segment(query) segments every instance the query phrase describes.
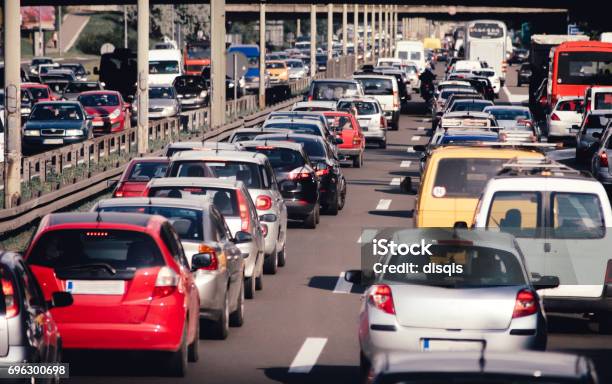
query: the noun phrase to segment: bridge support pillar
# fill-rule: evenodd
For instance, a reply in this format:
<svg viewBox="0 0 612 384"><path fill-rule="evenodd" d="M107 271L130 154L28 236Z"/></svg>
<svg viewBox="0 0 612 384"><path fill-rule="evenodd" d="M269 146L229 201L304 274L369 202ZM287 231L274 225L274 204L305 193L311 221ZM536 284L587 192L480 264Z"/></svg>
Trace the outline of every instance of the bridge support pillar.
<svg viewBox="0 0 612 384"><path fill-rule="evenodd" d="M210 14L211 42L211 89L210 106L209 129L221 126L225 123L226 86L225 82L226 78L226 55L225 42L226 38L225 23L225 0L211 0Z"/></svg>
<svg viewBox="0 0 612 384"><path fill-rule="evenodd" d="M259 107L262 111L266 106L265 94L266 96L265 81L266 65L265 61L266 53L266 3L261 0L260 5L259 32L259 49L260 53L259 60L259 84L258 93Z"/></svg>
<svg viewBox="0 0 612 384"><path fill-rule="evenodd" d="M4 18L5 76L5 141L5 154L4 163L5 169L4 192L4 208L11 208L17 206L21 193L21 162L22 158L21 137L21 108L20 85L21 80L20 69L21 48L20 39L20 1L4 0Z"/></svg>
<svg viewBox="0 0 612 384"><path fill-rule="evenodd" d="M328 3L327 10L328 15L327 16L327 54L328 60L332 59L333 54L332 46L333 48L333 8L334 4L330 3Z"/></svg>
<svg viewBox="0 0 612 384"><path fill-rule="evenodd" d="M311 78L315 77L317 71L316 52L317 33L316 20L317 16L316 13L317 11L315 2L311 4L310 21L310 64L311 68L310 73Z"/></svg>
<svg viewBox="0 0 612 384"><path fill-rule="evenodd" d="M371 61L375 63L376 61L376 35L377 31L376 26L376 10L375 5L372 5L371 16L371 37L370 35L371 43Z"/></svg>
<svg viewBox="0 0 612 384"><path fill-rule="evenodd" d="M296 21L296 38L301 37L301 20L298 18Z"/></svg>
<svg viewBox="0 0 612 384"><path fill-rule="evenodd" d="M358 4L354 4L353 21L353 35L354 59L354 66L355 70L357 70L359 61L358 59L359 51L358 40L359 12L359 8Z"/></svg>
<svg viewBox="0 0 612 384"><path fill-rule="evenodd" d="M379 35L378 41L379 53L378 57L384 57L385 55L383 36L384 26L383 11L383 7L384 7L381 3L379 6L378 33L378 37Z"/></svg>
<svg viewBox="0 0 612 384"><path fill-rule="evenodd" d="M148 95L148 77L149 67L148 63L149 41L149 0L137 0L137 70L138 74L137 83L138 104L137 129L137 145L139 154L146 154L148 151L149 132L148 125L149 108Z"/></svg>
<svg viewBox="0 0 612 384"><path fill-rule="evenodd" d="M342 47L343 55L347 57L348 51L348 6L347 4L343 4L342 26L342 32L343 36Z"/></svg>

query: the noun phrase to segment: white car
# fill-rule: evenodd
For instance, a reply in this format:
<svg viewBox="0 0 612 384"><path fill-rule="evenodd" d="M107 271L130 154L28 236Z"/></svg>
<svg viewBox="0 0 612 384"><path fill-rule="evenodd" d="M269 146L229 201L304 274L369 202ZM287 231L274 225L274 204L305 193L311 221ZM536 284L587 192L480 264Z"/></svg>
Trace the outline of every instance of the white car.
<svg viewBox="0 0 612 384"><path fill-rule="evenodd" d="M487 68L472 70L472 74L478 76L487 77L491 83L494 92L497 97L501 89L501 82L500 77L496 73L494 69Z"/></svg>
<svg viewBox="0 0 612 384"><path fill-rule="evenodd" d="M315 112L334 111L336 110L336 101L316 101L312 100L314 101L310 101L296 102L292 107L291 111L311 111Z"/></svg>
<svg viewBox="0 0 612 384"><path fill-rule="evenodd" d="M503 165L500 174L488 182L477 206L474 224L476 228L510 233L516 238L523 253L532 278L545 275L559 276L560 284L557 288L541 291L546 311L570 313L595 313L600 323L600 332L612 333L612 294L610 288L610 255L605 250L612 246L612 234L609 229L612 224L612 211L607 194L602 184L590 176L560 163L541 159L523 159L511 161Z"/></svg>
<svg viewBox="0 0 612 384"><path fill-rule="evenodd" d="M356 118L360 126L367 143L374 142L378 144L380 148L386 148L387 138L387 122L382 108L377 100L373 98L346 98L338 100L338 110L356 110Z"/></svg>
<svg viewBox="0 0 612 384"><path fill-rule="evenodd" d="M579 127L582 124L583 114L582 115L584 99L583 97L570 96L572 97L563 97L559 99L548 116L547 115L548 138L549 141L553 141L559 139L563 139L574 138L576 131L571 129L575 126Z"/></svg>
<svg viewBox="0 0 612 384"><path fill-rule="evenodd" d="M356 75L352 77L361 83L365 96L371 97L378 100L383 109L387 124L390 129L397 130L399 127L399 121L401 106L399 95L399 88L396 76L363 74L365 75Z"/></svg>
<svg viewBox="0 0 612 384"><path fill-rule="evenodd" d="M306 77L308 72L307 68L302 60L298 59L287 59L285 61L288 68L289 80L299 80Z"/></svg>

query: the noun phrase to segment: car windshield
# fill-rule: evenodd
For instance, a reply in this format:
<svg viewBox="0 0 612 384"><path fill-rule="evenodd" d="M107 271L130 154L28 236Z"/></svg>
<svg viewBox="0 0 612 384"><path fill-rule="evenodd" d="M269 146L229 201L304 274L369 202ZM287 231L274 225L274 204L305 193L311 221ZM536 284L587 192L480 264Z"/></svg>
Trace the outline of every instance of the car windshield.
<svg viewBox="0 0 612 384"><path fill-rule="evenodd" d="M60 67L60 68L72 70L75 75L85 75L86 73L85 69L82 65L78 64L62 64Z"/></svg>
<svg viewBox="0 0 612 384"><path fill-rule="evenodd" d="M261 135L263 133L260 131L256 132L237 132L233 134L231 141L232 143L236 142L249 141L254 139L257 135Z"/></svg>
<svg viewBox="0 0 612 384"><path fill-rule="evenodd" d="M267 139L272 140L280 140L301 143L309 158L318 157L325 157L326 155L324 145L321 141L317 140L313 140L308 138L296 137L292 137L284 138L287 136L268 136L270 137L258 138L256 140L263 140Z"/></svg>
<svg viewBox="0 0 612 384"><path fill-rule="evenodd" d="M286 65L283 63L267 63L266 66L267 69L282 69L286 68Z"/></svg>
<svg viewBox="0 0 612 384"><path fill-rule="evenodd" d="M290 68L302 68L304 67L303 62L299 61L287 61L287 66Z"/></svg>
<svg viewBox="0 0 612 384"><path fill-rule="evenodd" d="M358 89L357 88L357 84L350 82L314 82L313 87L312 95L314 100L323 100L336 101L344 97L350 97L357 96Z"/></svg>
<svg viewBox="0 0 612 384"><path fill-rule="evenodd" d="M612 92L596 92L594 98L594 109L599 109L612 110Z"/></svg>
<svg viewBox="0 0 612 384"><path fill-rule="evenodd" d="M476 112L480 112L486 107L491 105L491 103L484 102L480 101L467 100L465 101L459 101L454 103L451 111L463 111Z"/></svg>
<svg viewBox="0 0 612 384"><path fill-rule="evenodd" d="M37 100L40 99L44 99L49 98L49 92L47 88L45 87L30 87L26 89L28 89L32 95L33 98Z"/></svg>
<svg viewBox="0 0 612 384"><path fill-rule="evenodd" d="M264 146L252 147L247 147L246 150L258 152L267 156L273 169L277 172L289 172L297 168L303 167L306 163L304 158L301 153L289 148L282 148L265 145Z"/></svg>
<svg viewBox="0 0 612 384"><path fill-rule="evenodd" d="M79 93L87 91L100 90L99 84L94 82L80 83L76 83L72 82L74 83L69 83L64 90L64 93Z"/></svg>
<svg viewBox="0 0 612 384"><path fill-rule="evenodd" d="M144 161L135 163L132 167L126 181L137 182L146 182L153 178L160 178L165 176L166 170L168 166L168 161Z"/></svg>
<svg viewBox="0 0 612 384"><path fill-rule="evenodd" d="M335 131L349 130L353 130L353 126L350 117L346 116L335 116L331 115L333 116L327 116L328 123L329 127Z"/></svg>
<svg viewBox="0 0 612 384"><path fill-rule="evenodd" d="M262 188L262 183L259 165L255 163L234 161L212 160L204 161L181 161L172 165L170 172L170 176L185 177L194 165L199 164L204 164L211 168L215 173L217 178L235 181L242 181L249 188L259 189Z"/></svg>
<svg viewBox="0 0 612 384"><path fill-rule="evenodd" d="M351 101L340 101L338 105L337 109L342 110L351 110L354 106L357 110L357 115L370 115L378 113L378 109L375 103L371 102Z"/></svg>
<svg viewBox="0 0 612 384"><path fill-rule="evenodd" d="M53 62L53 60L49 58L44 58L42 59L32 59L31 65L34 66L42 64L52 64Z"/></svg>
<svg viewBox="0 0 612 384"><path fill-rule="evenodd" d="M572 99L574 100L569 100L561 101L557 104L556 109L556 110L561 111L565 111L578 112L582 110L584 102L582 99Z"/></svg>
<svg viewBox="0 0 612 384"><path fill-rule="evenodd" d="M152 99L173 99L175 95L174 94L174 89L171 87L151 87L149 90L149 98Z"/></svg>
<svg viewBox="0 0 612 384"><path fill-rule="evenodd" d="M528 110L508 109L487 109L486 111L493 115L497 120L513 120L526 119L530 119L530 113Z"/></svg>
<svg viewBox="0 0 612 384"><path fill-rule="evenodd" d="M392 80L388 79L380 78L358 78L358 80L362 85L365 95L393 95L393 84Z"/></svg>
<svg viewBox="0 0 612 384"><path fill-rule="evenodd" d="M501 170L503 165L508 160L502 159L480 158L446 158L439 161L432 191L433 196L437 198L448 197L464 197L477 198L482 192L487 182Z"/></svg>
<svg viewBox="0 0 612 384"><path fill-rule="evenodd" d="M149 61L149 74L175 74L179 73L179 62L175 60L165 60L163 61Z"/></svg>
<svg viewBox="0 0 612 384"><path fill-rule="evenodd" d="M219 211L225 216L238 216L238 208L236 191L231 189L211 187L189 186L163 187L158 187L152 186L149 191L149 197L156 197L181 198L204 198L212 202Z"/></svg>
<svg viewBox="0 0 612 384"><path fill-rule="evenodd" d="M585 125L584 126L585 130L590 131L592 130L599 131L603 130L606 126L609 120L610 120L608 117L604 116L593 115L589 115L586 119Z"/></svg>
<svg viewBox="0 0 612 384"><path fill-rule="evenodd" d="M28 264L59 269L70 267L105 264L116 270L125 270L159 266L165 265L159 248L151 237L145 233L126 230L117 230L66 229L62 230L54 230L43 234L36 243L28 260Z"/></svg>
<svg viewBox="0 0 612 384"><path fill-rule="evenodd" d="M83 106L88 107L111 106L119 106L119 97L115 94L108 93L104 94L97 94L79 95L78 100Z"/></svg>
<svg viewBox="0 0 612 384"><path fill-rule="evenodd" d="M280 123L270 122L265 125L264 129L269 128L287 129L297 133L302 133L316 135L320 136L321 132L317 125L312 124L298 123L294 122L288 123Z"/></svg>
<svg viewBox="0 0 612 384"><path fill-rule="evenodd" d="M464 242L457 242L457 244L432 244L429 249L430 255L415 256L398 254L391 256L385 264L390 265L399 265L412 262L420 273L382 273L379 277L382 282L440 286L456 288L471 287L504 286L526 285L526 280L522 266L517 256L509 252L497 249L464 244ZM449 265L462 265L462 273L445 274L441 273L423 273L424 267L432 263L442 266ZM448 243L453 243L449 239Z"/></svg>
<svg viewBox="0 0 612 384"><path fill-rule="evenodd" d="M589 85L593 84L602 85L612 85L612 52L559 52L557 82L560 84L578 84Z"/></svg>
<svg viewBox="0 0 612 384"><path fill-rule="evenodd" d="M205 90L206 86L205 80L199 76L194 76L192 77L177 77L173 84L176 90L180 92L183 91L188 91Z"/></svg>
<svg viewBox="0 0 612 384"><path fill-rule="evenodd" d="M48 104L36 104L28 120L37 121L62 120L83 120L83 115L80 108L76 105L64 104L56 104L52 105Z"/></svg>
<svg viewBox="0 0 612 384"><path fill-rule="evenodd" d="M205 59L210 58L210 55L211 51L210 46L194 45L188 45L187 48L187 57L190 59Z"/></svg>
<svg viewBox="0 0 612 384"><path fill-rule="evenodd" d="M176 221L185 221L189 223L187 230L182 233L177 232L182 240L193 240L200 241L205 240L203 234L203 215L201 210L178 207L167 207L151 205L143 205L139 206L133 205L127 205L125 206L112 206L99 208L98 211L103 212L143 213L141 214L159 215L167 218L172 223Z"/></svg>

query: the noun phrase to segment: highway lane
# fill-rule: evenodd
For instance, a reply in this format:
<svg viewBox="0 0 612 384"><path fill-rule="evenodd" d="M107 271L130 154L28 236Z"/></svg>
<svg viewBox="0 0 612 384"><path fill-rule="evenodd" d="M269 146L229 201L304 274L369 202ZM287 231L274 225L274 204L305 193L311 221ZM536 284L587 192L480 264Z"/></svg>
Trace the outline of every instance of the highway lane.
<svg viewBox="0 0 612 384"><path fill-rule="evenodd" d="M341 271L359 267L359 241L364 227L389 226L411 227L415 196L400 193L397 179L406 176L418 176L416 154L408 151L412 145L427 143L424 128L430 125L425 116L418 116L419 105L413 102L410 115L402 115L399 132L389 132L387 149L368 148L363 169L343 168L348 181L347 205L338 216L322 216L316 231L291 226L287 245L288 263L276 276L265 275L263 291L257 292L256 300L247 302L245 325L240 328L232 328L228 340L200 340L200 362L190 365L187 378L179 380L160 376L155 359L150 354L105 352L85 353L66 353L73 377L69 382L100 383L160 383L164 382L251 383L355 383L358 376L358 358L357 319L360 302L359 290L340 280ZM612 338L597 334L594 323L576 316L550 316L549 350L582 352L595 359L602 382L612 382L612 373L607 362L612 356ZM505 94L500 101L508 100Z"/></svg>

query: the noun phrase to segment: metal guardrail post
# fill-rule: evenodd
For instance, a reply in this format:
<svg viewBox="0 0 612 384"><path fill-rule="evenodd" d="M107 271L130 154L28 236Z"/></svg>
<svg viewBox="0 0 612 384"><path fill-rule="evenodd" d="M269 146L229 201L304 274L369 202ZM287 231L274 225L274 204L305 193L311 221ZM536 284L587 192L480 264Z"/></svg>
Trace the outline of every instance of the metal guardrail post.
<svg viewBox="0 0 612 384"><path fill-rule="evenodd" d="M148 100L148 73L149 69L148 62L149 40L149 0L138 0L137 27L137 63L138 77L137 81L138 89L138 113L137 124L138 152L144 154L148 152L148 109L149 105Z"/></svg>

